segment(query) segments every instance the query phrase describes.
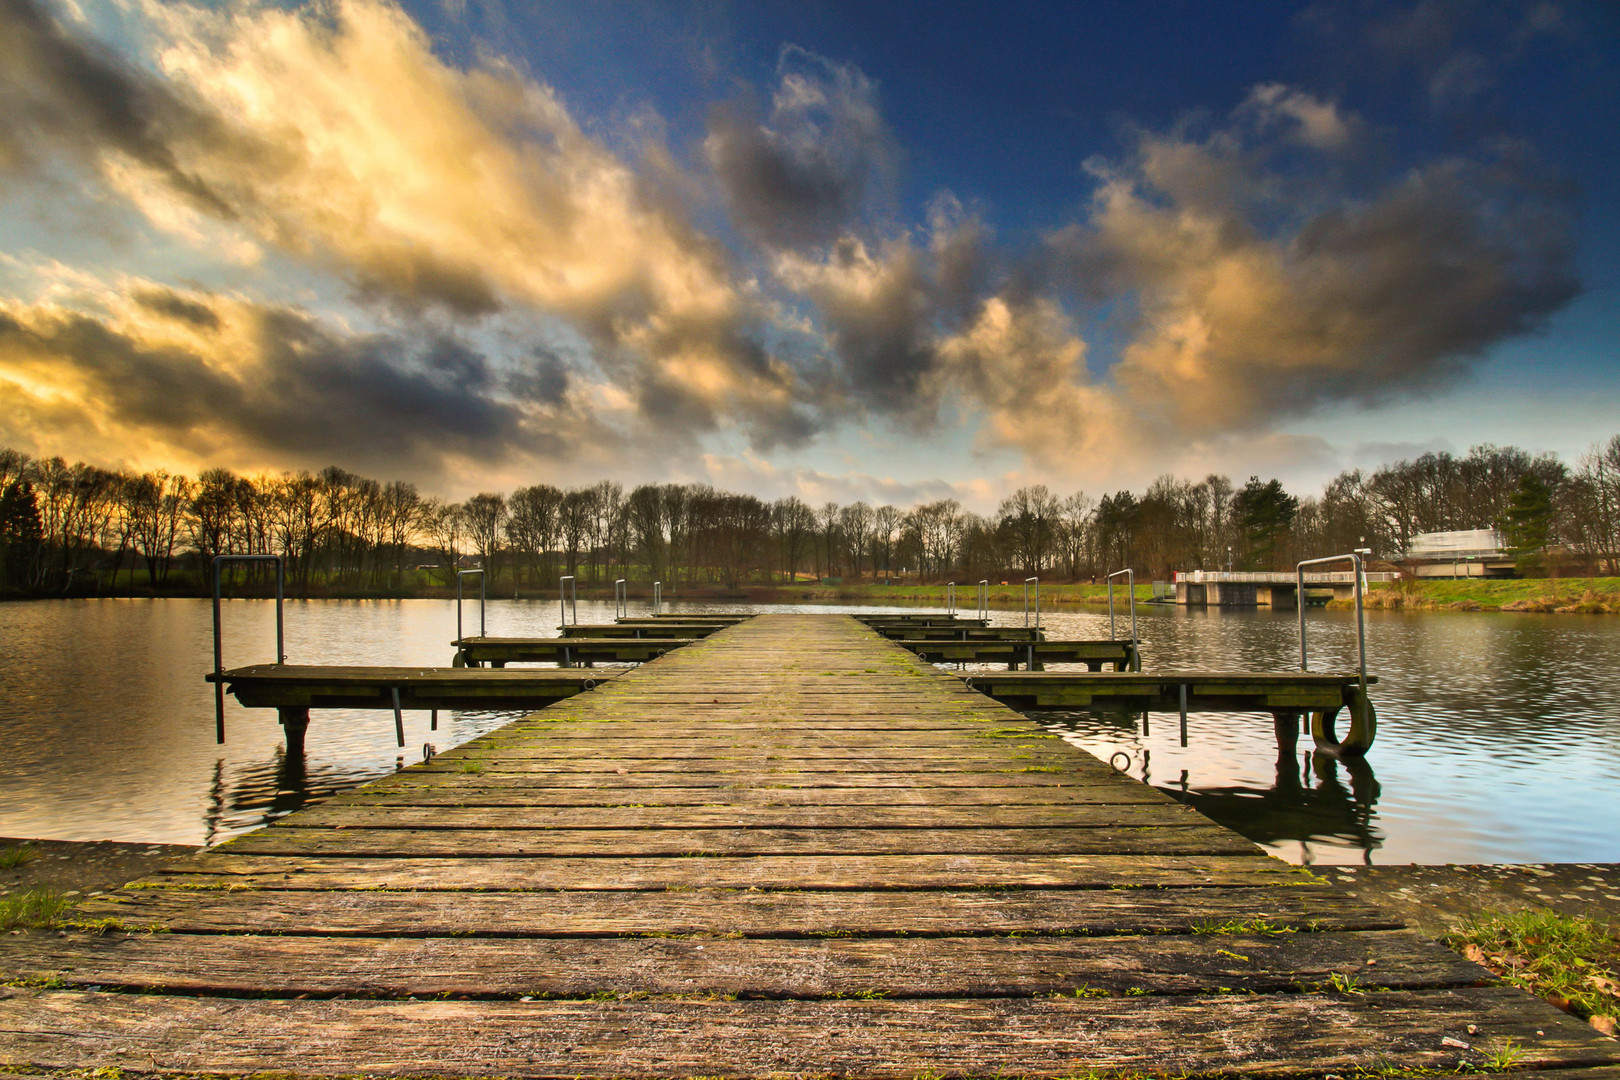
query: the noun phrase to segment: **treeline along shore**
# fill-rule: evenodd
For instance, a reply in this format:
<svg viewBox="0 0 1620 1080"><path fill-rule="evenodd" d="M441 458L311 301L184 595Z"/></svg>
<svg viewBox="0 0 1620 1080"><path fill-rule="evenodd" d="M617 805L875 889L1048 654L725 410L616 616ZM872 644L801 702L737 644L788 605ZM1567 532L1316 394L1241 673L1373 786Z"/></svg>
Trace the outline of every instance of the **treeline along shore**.
<svg viewBox="0 0 1620 1080"><path fill-rule="evenodd" d="M1037 484L1008 492L992 515L980 515L949 498L911 506L811 503L792 495L770 501L701 484L594 485L565 488L544 483L452 501L423 494L411 482L375 480L338 469L247 476L216 467L195 475L119 470L0 449L0 585L9 596L203 595L209 588L207 565L217 554L274 554L284 557L292 596L441 596L459 568L482 567L493 596L555 588L559 574L574 574L588 591L624 578L641 587L660 580L667 596L768 595L813 580L824 595L901 597L909 587L954 580L1097 582L1113 571L1133 567L1140 581L1167 580L1179 569L1287 570L1303 559L1370 547L1375 560L1396 560L1419 533L1495 527L1504 531L1526 578L1620 575L1620 434L1572 463L1512 447L1478 446L1464 456L1436 453L1335 477L1319 495L1294 495L1276 480L1160 477L1143 492L1061 495ZM242 566L231 571L237 593L266 587L265 570ZM1499 606L1464 594L1433 605L1407 587L1408 606ZM1097 594L1077 587L1064 595L1081 600Z"/></svg>

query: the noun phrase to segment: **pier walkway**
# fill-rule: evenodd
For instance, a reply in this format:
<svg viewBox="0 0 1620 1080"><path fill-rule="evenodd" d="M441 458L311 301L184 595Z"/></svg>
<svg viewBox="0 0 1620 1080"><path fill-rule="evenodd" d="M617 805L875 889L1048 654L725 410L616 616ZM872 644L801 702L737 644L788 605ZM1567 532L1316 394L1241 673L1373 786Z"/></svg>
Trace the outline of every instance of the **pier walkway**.
<svg viewBox="0 0 1620 1080"><path fill-rule="evenodd" d="M81 928L0 937L0 1064L14 1072L499 1075L560 1077L862 1075L893 1077L1151 1075L1409 1076L1462 1067L1585 1070L1620 1058L1590 1027L1514 989L1481 984L1485 972L1151 789L1120 775L847 616L779 614L730 627L435 758L190 858L81 911Z"/></svg>

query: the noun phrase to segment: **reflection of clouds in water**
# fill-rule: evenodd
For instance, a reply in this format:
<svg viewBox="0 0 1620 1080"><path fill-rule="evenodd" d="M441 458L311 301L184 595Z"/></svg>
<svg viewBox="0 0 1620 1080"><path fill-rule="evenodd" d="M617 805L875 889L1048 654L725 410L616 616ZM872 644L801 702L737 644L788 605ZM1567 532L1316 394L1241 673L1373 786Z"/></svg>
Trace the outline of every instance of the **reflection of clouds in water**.
<svg viewBox="0 0 1620 1080"><path fill-rule="evenodd" d="M370 738L365 753L333 757L329 747L312 762L309 757L289 757L282 746L276 746L272 757L228 768L223 758L216 765L214 779L203 815L204 844L212 845L264 825L423 760L423 746L408 744L402 748L390 744L384 751ZM527 713L521 711L441 713L440 728L427 739L440 752L497 729Z"/></svg>

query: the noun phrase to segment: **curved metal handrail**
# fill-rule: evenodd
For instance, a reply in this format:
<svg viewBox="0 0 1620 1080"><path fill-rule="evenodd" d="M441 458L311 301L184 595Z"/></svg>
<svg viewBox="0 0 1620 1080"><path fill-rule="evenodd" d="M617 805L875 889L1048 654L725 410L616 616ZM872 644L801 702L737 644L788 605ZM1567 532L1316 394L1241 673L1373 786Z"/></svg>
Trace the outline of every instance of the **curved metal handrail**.
<svg viewBox="0 0 1620 1080"><path fill-rule="evenodd" d="M1360 554L1350 553L1302 561L1296 565L1296 597L1299 627L1300 671L1308 671L1306 639L1305 567L1333 563L1347 560L1351 561L1354 577L1354 596L1356 612L1358 653L1358 671L1361 691L1365 694L1367 690L1366 655L1363 585L1363 561Z"/></svg>
<svg viewBox="0 0 1620 1080"><path fill-rule="evenodd" d="M486 608L487 604L487 574L483 568L456 570L456 584L457 642L463 640L463 595L462 582L464 577L475 575L480 577L480 637L487 636Z"/></svg>
<svg viewBox="0 0 1620 1080"><path fill-rule="evenodd" d="M222 745L225 741L224 710L223 655L221 619L221 566L229 562L273 562L276 567L276 650L274 663L279 665L286 662L284 639L284 608L285 562L281 556L265 554L224 554L215 556L212 561L213 636L214 656L214 676L216 707L216 742Z"/></svg>
<svg viewBox="0 0 1620 1080"><path fill-rule="evenodd" d="M574 623L578 625L577 600L577 583L575 575L562 575L559 580L559 592L560 614L561 622L565 627L568 623L568 594L571 590L573 605Z"/></svg>

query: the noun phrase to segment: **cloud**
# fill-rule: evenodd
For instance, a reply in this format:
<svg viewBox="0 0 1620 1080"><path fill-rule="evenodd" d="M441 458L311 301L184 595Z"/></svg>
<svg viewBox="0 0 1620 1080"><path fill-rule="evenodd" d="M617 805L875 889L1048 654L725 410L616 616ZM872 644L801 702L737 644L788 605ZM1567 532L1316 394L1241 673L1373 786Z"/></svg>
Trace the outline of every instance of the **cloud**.
<svg viewBox="0 0 1620 1080"><path fill-rule="evenodd" d="M213 450L239 461L333 459L443 475L468 462L555 461L598 447L609 468L633 461L657 472L718 442L762 454L799 448L872 412L925 432L949 423L977 429L979 449L1016 448L1029 468L1073 476L1262 442L1280 424L1345 404L1363 406L1446 386L1495 343L1539 327L1577 292L1569 198L1524 149L1506 143L1376 173L1395 152L1342 103L1280 82L1257 85L1224 117L1135 132L1115 160L1092 160L1077 219L1028 253L1001 244L977 210L940 191L911 228L891 212L900 153L880 110L876 84L858 69L791 46L782 50L768 104L717 110L702 139L703 172L644 114L611 135L575 117L554 88L495 58L465 68L443 61L420 26L385 0L189 6L137 0L119 9L131 46L120 56L36 0L0 0L0 168L120 206L251 283L291 265L324 290L336 274L350 295L300 299L351 317L319 319L300 307L143 281L120 283L94 303L58 292L0 307L0 377L20 404L0 424L14 441L56 427L86 445L160 447L193 461ZM1469 67L1453 5L1422 3L1389 32L1392 52L1435 41L1454 65L1428 71L1451 99L1466 100L1491 73ZM731 215L733 251L696 225L723 204ZM1544 4L1536 26L1559 22Z"/></svg>
<svg viewBox="0 0 1620 1080"><path fill-rule="evenodd" d="M815 508L829 501L845 505L862 500L874 506L888 504L906 508L926 502L953 498L968 504L993 508L996 488L981 482L953 483L938 479L910 482L863 472L832 473L804 467L781 468L757 457L708 454L701 459L701 479L723 489L742 492L770 501L793 494Z"/></svg>
<svg viewBox="0 0 1620 1080"><path fill-rule="evenodd" d="M1572 216L1566 195L1518 147L1503 147L1490 159L1441 158L1412 169L1369 192L1348 191L1335 164L1325 160L1306 173L1297 161L1274 168L1263 135L1236 124L1198 140L1181 135L1143 134L1130 160L1097 168L1100 181L1083 224L1049 237L1060 266L1094 297L1132 302L1136 314L1128 343L1107 376L1120 405L1169 440L1189 442L1218 433L1259 430L1332 404L1369 405L1430 390L1456 379L1490 344L1534 330L1577 293ZM1287 101L1290 94L1267 90L1264 101Z"/></svg>
<svg viewBox="0 0 1620 1080"><path fill-rule="evenodd" d="M1287 129L1289 137L1303 145L1322 151L1337 151L1349 145L1359 124L1342 114L1336 105L1279 83L1268 83L1255 87L1237 112L1252 114L1262 129L1279 125Z"/></svg>
<svg viewBox="0 0 1620 1080"><path fill-rule="evenodd" d="M790 253L781 256L776 263L776 278L813 302L846 377L860 400L883 411L922 414L930 410L925 377L935 363L935 297L924 254L906 239L893 240L875 252L854 236L845 236L822 258L814 259Z"/></svg>
<svg viewBox="0 0 1620 1080"><path fill-rule="evenodd" d="M587 445L604 455L624 440L564 394L538 404L502 392L493 359L446 335L405 338L388 334L346 332L295 309L205 293L182 294L137 281L100 316L52 303L0 303L0 381L9 405L0 422L0 442L40 446L52 432L76 431L75 452L106 461L153 460L246 468L293 465L314 468L337 460L350 467L425 479L442 478L458 461L500 466L511 459L566 461Z"/></svg>
<svg viewBox="0 0 1620 1080"><path fill-rule="evenodd" d="M436 58L425 34L400 9L379 0L346 0L294 11L269 3L210 8L150 4L142 9L154 70L115 63L26 0L3 0L27 19L31 61L7 83L41 120L15 138L40 153L60 150L65 139L108 188L121 194L154 225L202 244L211 240L194 226L197 214L228 228L241 242L269 248L346 276L360 296L414 317L436 311L469 325L515 306L565 319L590 341L599 365L632 391L646 422L695 435L722 426L740 426L761 447L801 441L818 427L791 366L765 354L759 344L764 309L723 248L699 233L627 163L581 129L553 90L496 61L463 71Z"/></svg>
<svg viewBox="0 0 1620 1080"><path fill-rule="evenodd" d="M156 79L63 25L32 0L0 0L0 18L7 30L0 38L0 165L16 168L40 164L40 151L90 157L111 153L123 156L161 177L170 190L188 203L230 218L231 207L205 180L181 162L190 151L245 153L249 148L235 142L209 110L181 90Z"/></svg>
<svg viewBox="0 0 1620 1080"><path fill-rule="evenodd" d="M1076 461L1093 462L1133 450L1127 415L1110 393L1087 384L1084 345L1071 321L1054 301L1045 297L1017 299L994 295L983 303L976 318L959 333L941 342L942 376L985 410L987 416L979 437L983 446L1016 446L1035 467L1070 473Z"/></svg>
<svg viewBox="0 0 1620 1080"><path fill-rule="evenodd" d="M782 48L777 67L778 80L767 117L757 118L737 106L715 111L703 149L729 208L745 231L770 247L795 248L834 241L856 222L892 180L896 156L895 145L878 107L876 87L856 66L837 63L792 45Z"/></svg>

